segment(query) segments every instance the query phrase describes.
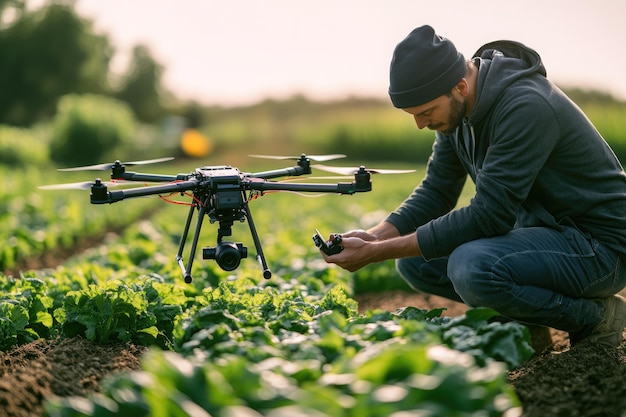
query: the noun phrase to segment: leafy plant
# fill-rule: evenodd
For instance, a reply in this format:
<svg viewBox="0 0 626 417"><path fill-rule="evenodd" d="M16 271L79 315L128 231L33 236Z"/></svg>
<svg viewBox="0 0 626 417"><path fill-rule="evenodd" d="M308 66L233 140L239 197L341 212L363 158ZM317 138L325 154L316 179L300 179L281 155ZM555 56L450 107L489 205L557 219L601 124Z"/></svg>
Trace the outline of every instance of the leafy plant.
<svg viewBox="0 0 626 417"><path fill-rule="evenodd" d="M47 287L45 283L39 279L29 278L19 279L5 278L0 280L0 287L2 291L0 297L0 350L5 350L17 344L23 344L41 338L49 338L53 333L53 318L51 313L53 305L53 299L46 294Z"/></svg>
<svg viewBox="0 0 626 417"><path fill-rule="evenodd" d="M495 310L483 308L469 309L464 315L453 318L443 324L441 335L443 342L457 350L472 354L479 364L485 364L490 361L494 360L506 363L511 369L519 366L529 359L533 353L528 328L515 322L502 323L494 322L489 323L489 319L499 314Z"/></svg>
<svg viewBox="0 0 626 417"><path fill-rule="evenodd" d="M29 318L27 309L22 306L17 302L8 300L0 301L0 349L6 350L19 342L31 341L33 339L31 334L26 330Z"/></svg>
<svg viewBox="0 0 626 417"><path fill-rule="evenodd" d="M132 341L146 345L154 344L167 348L171 342L171 333L177 318L181 313L185 298L181 290L177 290L170 286L156 284L147 279L130 285L113 279L102 286L91 285L83 290L71 291L66 295L62 309L55 310L55 317L62 325L64 335L68 337L80 335L99 343L108 343L118 341Z"/></svg>

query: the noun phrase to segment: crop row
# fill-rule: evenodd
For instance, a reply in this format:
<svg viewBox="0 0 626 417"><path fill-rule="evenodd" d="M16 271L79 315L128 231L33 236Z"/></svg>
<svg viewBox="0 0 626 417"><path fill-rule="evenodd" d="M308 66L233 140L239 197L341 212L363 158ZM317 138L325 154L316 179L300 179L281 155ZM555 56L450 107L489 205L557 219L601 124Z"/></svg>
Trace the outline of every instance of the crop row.
<svg viewBox="0 0 626 417"><path fill-rule="evenodd" d="M39 167L30 166L18 169L11 169L4 167L0 169L3 185L0 189L0 241L4 242L0 247L0 271L12 270L23 261L39 257L45 253L59 248L66 249L72 248L84 238L101 235L111 228L121 228L139 218L155 201L146 199L130 207L122 213L109 207L96 210L89 203L88 190L81 193L74 191L42 191L36 187L57 182L69 182L77 180L78 176L74 175L60 176L53 167L43 170Z"/></svg>
<svg viewBox="0 0 626 417"><path fill-rule="evenodd" d="M505 380L506 367L518 366L531 355L526 329L517 323L499 324L487 322L496 312L477 308L453 319L441 317L441 310L424 311L410 306L395 312L373 311L358 315L356 302L349 297L349 290L329 269L313 271L306 269L292 279L256 282L253 278L223 281L194 295L154 274L115 278L115 271L105 268L90 268L86 263L78 277L61 270L43 280L39 278L5 279L1 306L16 307L3 323L19 325L18 338L25 341L36 336L80 336L103 343L130 340L153 347L143 360L141 372L117 376L105 384L102 393L89 398L55 399L46 405L51 416L128 415L140 416L167 415L258 415L290 415L296 411L304 415L350 416L391 415L399 410L429 412L433 415L499 415L520 405ZM3 328L5 337L12 335ZM97 285L108 274L109 278Z"/></svg>

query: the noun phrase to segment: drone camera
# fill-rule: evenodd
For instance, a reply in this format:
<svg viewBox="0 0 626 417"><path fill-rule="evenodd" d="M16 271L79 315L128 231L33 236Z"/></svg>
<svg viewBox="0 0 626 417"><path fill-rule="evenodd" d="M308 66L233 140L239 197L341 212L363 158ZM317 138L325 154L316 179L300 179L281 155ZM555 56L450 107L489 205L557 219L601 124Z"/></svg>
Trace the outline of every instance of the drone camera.
<svg viewBox="0 0 626 417"><path fill-rule="evenodd" d="M216 247L209 247L203 248L203 259L214 259L221 268L226 271L231 271L236 269L239 265L241 259L247 257L247 248L242 243L224 242L219 242Z"/></svg>

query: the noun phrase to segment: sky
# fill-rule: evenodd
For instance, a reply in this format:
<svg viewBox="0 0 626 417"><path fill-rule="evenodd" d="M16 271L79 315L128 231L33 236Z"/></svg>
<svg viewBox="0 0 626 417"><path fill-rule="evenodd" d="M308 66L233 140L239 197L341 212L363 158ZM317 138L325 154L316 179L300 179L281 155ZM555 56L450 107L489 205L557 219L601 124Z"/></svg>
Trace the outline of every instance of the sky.
<svg viewBox="0 0 626 417"><path fill-rule="evenodd" d="M76 0L77 13L93 21L96 32L107 35L118 52L112 64L114 71L122 71L133 45L147 44L156 60L166 67L162 82L180 99L197 101L204 104L231 105L252 104L267 98L282 99L299 93L320 101L355 96L387 98L389 65L394 48L413 28L426 24L433 26L439 35L449 38L467 58L482 45L493 40L507 39L519 41L534 49L541 55L549 77L561 87L575 87L602 90L626 101L626 0L575 1L571 0L527 0L523 1L489 0L460 1L456 0L315 0Z"/></svg>

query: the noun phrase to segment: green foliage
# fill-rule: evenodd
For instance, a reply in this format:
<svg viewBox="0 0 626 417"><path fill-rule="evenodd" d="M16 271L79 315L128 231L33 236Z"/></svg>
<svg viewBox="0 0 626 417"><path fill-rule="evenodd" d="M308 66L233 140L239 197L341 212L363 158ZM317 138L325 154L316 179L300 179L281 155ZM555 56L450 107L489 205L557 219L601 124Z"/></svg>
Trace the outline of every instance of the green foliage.
<svg viewBox="0 0 626 417"><path fill-rule="evenodd" d="M134 133L134 121L132 113L128 106L119 101L102 96L88 95L69 95L62 98L59 102L59 109L53 124L53 138L51 144L51 156L54 161L62 164L75 165L95 163L113 154L117 147L130 141Z"/></svg>
<svg viewBox="0 0 626 417"><path fill-rule="evenodd" d="M626 103L617 103L607 104L603 102L591 102L586 104L583 109L588 116L605 139L609 143L620 160L624 163L626 162L626 125L624 115L626 112Z"/></svg>
<svg viewBox="0 0 626 417"><path fill-rule="evenodd" d="M109 79L114 79L109 72L109 64L115 52L107 36L95 33L92 21L76 14L72 2L52 1L36 9L25 8L25 1L0 2L0 12L12 7L17 19L8 23L0 22L0 92L0 123L23 126L29 126L36 122L46 120L55 115L57 101L66 94L94 94L120 98L131 106L140 120L147 122L156 122L166 113L160 99L165 93L161 84L161 77L164 69L151 55L145 46L135 46L129 70L121 79L120 85L110 86Z"/></svg>
<svg viewBox="0 0 626 417"><path fill-rule="evenodd" d="M61 309L55 310L55 317L62 325L64 334L69 337L80 335L99 343L108 343L122 341L132 341L146 345L157 345L163 348L169 347L175 320L182 312L185 296L182 290L152 282L148 278L128 284L114 280L107 282L104 286L90 285L87 289L68 292Z"/></svg>
<svg viewBox="0 0 626 417"><path fill-rule="evenodd" d="M47 287L44 281L33 278L17 279L7 278L0 280L0 350L6 350L17 344L23 344L41 338L50 338L53 334L53 320L51 312L53 307L53 299L46 294Z"/></svg>
<svg viewBox="0 0 626 417"><path fill-rule="evenodd" d="M533 352L532 347L528 342L530 338L527 328L514 322L504 323L490 323L489 319L499 314L494 310L481 308L469 309L464 315L453 318L442 326L441 336L444 343L458 350L472 354L479 364L485 364L493 359L507 363L512 368L519 366L531 356Z"/></svg>
<svg viewBox="0 0 626 417"><path fill-rule="evenodd" d="M43 137L44 131L40 128L36 129L34 128L28 129L20 128L4 125L0 125L0 165L5 165L11 167L24 167L28 165L36 165L40 166L48 164L49 158L49 151L47 142L47 138Z"/></svg>
<svg viewBox="0 0 626 417"><path fill-rule="evenodd" d="M161 80L163 71L163 67L154 59L148 47L140 45L133 48L131 65L123 79L122 87L116 92L115 96L119 99L129 104L138 119L144 122L151 123L157 122L164 116L165 112L161 102Z"/></svg>
<svg viewBox="0 0 626 417"><path fill-rule="evenodd" d="M398 278L398 274L395 268L395 260L388 260L367 266L353 273L354 291L358 294L369 292L379 292L400 290L401 291L413 291L405 281Z"/></svg>
<svg viewBox="0 0 626 417"><path fill-rule="evenodd" d="M186 317L175 331L176 350L183 352L192 352L196 349L201 348L207 351L207 355L214 356L226 353L233 353L251 358L268 357L276 354L274 341L277 336L309 333L316 324L316 317L335 311L343 316L350 317L355 316L357 312L356 302L347 296L345 287L341 285L329 285L325 291L319 291L318 284L310 280L312 286L300 285L294 286L287 283L280 283L277 289L273 286L243 285L239 282L227 283L222 281L216 289L207 289L196 300L199 307L188 312ZM303 282L310 281L303 278Z"/></svg>
<svg viewBox="0 0 626 417"><path fill-rule="evenodd" d="M206 131L218 146L223 149L235 149L245 146L251 152L280 154L306 151L310 153L324 153L339 146L332 143L344 131L348 131L347 145L353 146L354 142L366 137L371 146L378 146L379 150L384 149L385 141L374 144L383 135L390 134L393 144L397 138L403 143L420 135L409 117L391 106L386 101L375 99L350 99L333 102L313 102L302 96L296 96L283 101L267 100L252 106L232 108L207 108L205 112L209 121L205 127ZM362 153L352 154L355 149L351 147L349 152L343 148L339 153L346 153L351 157L362 158ZM394 160L402 155L396 155L388 160ZM428 147L432 140L429 136Z"/></svg>
<svg viewBox="0 0 626 417"><path fill-rule="evenodd" d="M119 376L107 381L102 392L88 399L70 398L51 400L45 406L51 416L63 417L95 415L103 416L130 413L137 416L168 415L209 415L216 416L249 415L383 416L407 413L436 416L474 415L501 416L508 412L519 411L519 401L511 388L506 385L506 373L503 364L495 361L479 366L472 355L435 344L437 340L427 335L428 327L436 324L432 314L420 311L422 322L415 319L402 319L388 313L380 313L349 320L339 312L326 312L313 319L311 332L295 333L283 329L249 343L250 337L241 337L229 343L228 334L236 333L237 320L222 310L222 316L216 310L211 316L218 321L206 321L207 331L198 331L196 340L203 339L208 343L197 344L193 355L185 357L173 352L150 351L143 358L141 371ZM259 335L263 326L255 326L258 330L247 335ZM215 349L221 352L218 359L215 355Z"/></svg>
<svg viewBox="0 0 626 417"><path fill-rule="evenodd" d="M3 185L0 189L0 239L3 243L0 247L0 271L13 271L29 259L51 258L60 251L69 249L87 239L103 235L107 231L118 230L124 226L134 222L158 201L146 199L136 201L126 206L122 216L116 207L105 206L95 211L90 203L88 196L74 191L59 192L37 190L37 186L51 183L84 180L84 176L62 175L51 167L29 164L18 169L0 165L0 173Z"/></svg>
<svg viewBox="0 0 626 417"><path fill-rule="evenodd" d="M108 64L112 54L112 50L106 37L94 34L91 23L77 16L70 4L54 3L34 11L21 11L19 19L7 28L0 30L0 89L0 123L27 126L38 120L49 117L54 113L57 99L65 94L74 93L104 93L107 89Z"/></svg>
<svg viewBox="0 0 626 417"><path fill-rule="evenodd" d="M19 339L29 341L33 340L29 336L25 329L28 324L28 315L26 309L18 303L10 301L1 301L0 304L0 349L7 349L18 343Z"/></svg>
<svg viewBox="0 0 626 417"><path fill-rule="evenodd" d="M77 334L105 343L124 339L177 351L165 354L153 348L144 358L141 372L118 375L105 383L102 393L89 398L52 399L46 406L50 416L106 415L156 415L160 412L217 415L242 412L264 415L271 413L315 412L330 416L392 415L404 411L443 416L480 412L499 417L520 404L506 381L506 367L516 367L529 357L528 336L521 324L512 323L506 329L487 322L495 312L483 309L470 310L460 318L441 317L441 309L429 311L408 307L395 312L371 311L359 315L343 276L327 265L322 269L312 261L284 276L275 275L270 281L252 277L245 268L237 279L223 279L217 286L208 286L190 298L182 292L188 287L177 286L180 276L142 276L139 268L131 268L114 244L108 244L118 255L119 268L109 258L107 267L102 267L94 254L86 255L69 270L62 268L39 279L25 278L33 288L53 301L47 304L66 336ZM124 248L144 239L159 242L148 257L159 258L158 250L168 250L167 227L148 230L139 223L140 233L130 230ZM14 328L0 327L13 343L26 336L30 321L23 307L3 310ZM10 291L19 280L8 280L2 290L16 294L24 291ZM162 219L172 219L166 211Z"/></svg>
<svg viewBox="0 0 626 417"><path fill-rule="evenodd" d="M353 124L340 124L332 128L325 140L324 152L333 153L343 153L360 160L369 161L395 161L425 164L430 156L435 134L431 131L420 131L413 124L386 125L381 123L360 121Z"/></svg>
<svg viewBox="0 0 626 417"><path fill-rule="evenodd" d="M281 154L306 151L310 153L343 153L358 161L393 161L417 163L425 162L429 156L434 139L434 132L427 130L418 130L410 116L383 100L348 100L337 102L315 103L299 95L281 102L268 100L253 106L234 108L207 108L204 113L210 115L210 123L203 128L221 149L237 149L245 146L250 152ZM585 112L622 159L626 154L626 125L623 116L626 104L606 95L596 92L567 91Z"/></svg>
<svg viewBox="0 0 626 417"><path fill-rule="evenodd" d="M512 368L519 366L531 356L532 350L528 342L529 336L524 326L514 323L503 325L487 321L498 313L488 309L471 309L464 315L454 319L440 316L442 309L427 311L411 307L400 309L395 313L373 312L360 316L356 314L356 304L346 293L342 285L331 285L323 291L307 291L303 288L294 289L289 285L281 284L278 290L256 285L245 285L222 282L217 289L208 289L197 299L198 307L189 310L174 332L176 351L187 354L201 350L204 356L214 359L231 353L255 361L272 357L280 357L290 360L314 360L331 364L341 355L351 356L370 344L393 339L427 344L442 343L454 349L468 353L482 366L495 359Z"/></svg>

